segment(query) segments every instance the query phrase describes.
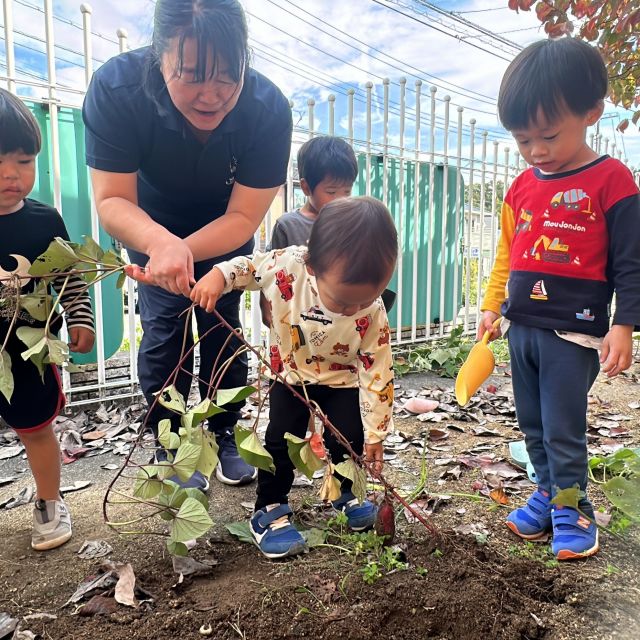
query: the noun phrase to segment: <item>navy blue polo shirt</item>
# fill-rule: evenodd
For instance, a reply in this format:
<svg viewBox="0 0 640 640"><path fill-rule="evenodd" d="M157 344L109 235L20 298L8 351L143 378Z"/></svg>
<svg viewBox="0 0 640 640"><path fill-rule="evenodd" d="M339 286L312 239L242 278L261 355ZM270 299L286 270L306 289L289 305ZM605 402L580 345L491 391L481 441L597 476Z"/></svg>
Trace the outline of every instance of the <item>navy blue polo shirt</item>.
<svg viewBox="0 0 640 640"><path fill-rule="evenodd" d="M181 238L187 236L225 213L234 182L253 188L272 188L285 183L291 143L292 120L289 102L273 83L255 70L247 69L244 85L237 105L211 134L205 144L198 141L171 100L157 65L152 68L150 79L157 105L141 87L150 51L148 47L124 53L111 59L96 71L88 89L83 106L87 164L92 168L112 172L138 174L138 205L156 221ZM254 246L252 241L232 253L238 255L250 253Z"/></svg>

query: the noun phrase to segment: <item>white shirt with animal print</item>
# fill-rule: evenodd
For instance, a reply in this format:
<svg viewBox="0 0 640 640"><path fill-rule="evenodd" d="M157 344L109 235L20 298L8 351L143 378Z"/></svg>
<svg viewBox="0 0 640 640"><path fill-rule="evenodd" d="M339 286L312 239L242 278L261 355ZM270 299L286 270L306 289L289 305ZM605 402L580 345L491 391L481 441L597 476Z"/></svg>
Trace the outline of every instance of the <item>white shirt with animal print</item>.
<svg viewBox="0 0 640 640"><path fill-rule="evenodd" d="M315 277L308 272L305 263L306 247L290 247L263 253L257 253L252 257L239 257L217 265L224 275L226 283L225 294L234 289L262 290L271 308L272 314L271 343L268 356L272 368L292 384L310 383L338 388L359 388L361 416L365 427L365 441L370 444L382 441L393 426L392 409L394 393L394 380L388 319L381 298L351 317L330 312L323 304L318 294Z"/></svg>

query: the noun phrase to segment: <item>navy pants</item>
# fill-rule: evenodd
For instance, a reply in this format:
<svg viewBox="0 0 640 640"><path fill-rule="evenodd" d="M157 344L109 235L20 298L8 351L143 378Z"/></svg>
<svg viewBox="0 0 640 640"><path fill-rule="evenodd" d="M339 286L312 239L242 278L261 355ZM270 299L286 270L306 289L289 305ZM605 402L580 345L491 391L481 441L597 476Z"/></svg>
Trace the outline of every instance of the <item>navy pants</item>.
<svg viewBox="0 0 640 640"><path fill-rule="evenodd" d="M305 404L295 397L283 384L276 382L271 388L269 396L270 407L269 422L265 437L265 447L272 456L276 470L274 474L260 469L258 475L257 499L254 509L259 510L270 504L283 504L288 502L288 497L294 478L294 466L289 457L285 433L289 432L301 438L305 437L309 421L309 411ZM307 385L306 390L310 399L316 402L328 418L349 442L356 454L361 455L364 447L364 430L360 411L359 388L336 388L319 385ZM344 461L347 451L326 427L324 433L324 441L334 464ZM341 488L343 493L351 490L352 482L335 473L341 481Z"/></svg>
<svg viewBox="0 0 640 640"><path fill-rule="evenodd" d="M159 287L138 283L138 303L143 331L138 360L139 378L142 390L150 407L155 399L154 393L163 387L180 360L185 330L185 316L180 316L192 303L186 296L173 294ZM217 372L240 346L240 341L233 337L223 351L223 347L230 334L227 328L221 327L208 334L199 344L200 362L198 375L201 398L206 396L214 364ZM235 358L223 377L219 388L231 388L245 386L247 381L248 364L246 354ZM241 403L225 405L226 412L218 414L209 419L208 428L218 434L232 429L240 415ZM232 327L240 327L239 314L240 292L233 292L219 299L216 309ZM212 327L219 323L217 318L198 307L195 312L198 335L202 336ZM148 424L156 433L158 421L164 418L171 418L175 428L180 423L177 415L157 404L149 418ZM186 401L192 382L192 376L181 371L175 384ZM194 264L196 281L210 271L216 261L208 260ZM129 250L131 261L142 265L146 264L146 256ZM193 345L192 325L188 325L185 352ZM184 362L183 368L192 373L194 365L193 354Z"/></svg>
<svg viewBox="0 0 640 640"><path fill-rule="evenodd" d="M539 486L553 495L560 489L570 488L577 483L582 490L586 491L588 461L586 432L587 396L600 368L597 350L587 348L560 338L554 331L515 324L511 324L507 334L511 359L512 379L518 423L524 435L528 454L537 474Z"/></svg>

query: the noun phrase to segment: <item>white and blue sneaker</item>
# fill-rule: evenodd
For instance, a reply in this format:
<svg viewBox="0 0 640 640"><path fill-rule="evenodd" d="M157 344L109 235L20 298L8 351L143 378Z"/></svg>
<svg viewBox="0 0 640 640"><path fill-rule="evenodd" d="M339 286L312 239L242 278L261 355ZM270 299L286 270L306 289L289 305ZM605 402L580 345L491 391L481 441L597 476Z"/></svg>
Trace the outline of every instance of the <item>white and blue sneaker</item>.
<svg viewBox="0 0 640 640"><path fill-rule="evenodd" d="M351 491L342 494L338 500L332 502L333 507L338 511L342 511L347 516L348 522L348 527L353 531L358 532L367 530L373 527L375 523L377 512L377 508L373 503L365 499L361 504Z"/></svg>
<svg viewBox="0 0 640 640"><path fill-rule="evenodd" d="M288 504L268 505L265 509L256 511L251 517L250 526L252 534L260 550L265 557L275 559L296 555L308 551L307 544L302 536L290 521L292 511Z"/></svg>
<svg viewBox="0 0 640 640"><path fill-rule="evenodd" d="M257 476L257 468L250 465L243 460L238 453L233 431L224 430L226 431L216 433L216 439L219 447L218 454L219 461L216 467L216 477L221 483L234 486L238 486L248 484L255 480Z"/></svg>

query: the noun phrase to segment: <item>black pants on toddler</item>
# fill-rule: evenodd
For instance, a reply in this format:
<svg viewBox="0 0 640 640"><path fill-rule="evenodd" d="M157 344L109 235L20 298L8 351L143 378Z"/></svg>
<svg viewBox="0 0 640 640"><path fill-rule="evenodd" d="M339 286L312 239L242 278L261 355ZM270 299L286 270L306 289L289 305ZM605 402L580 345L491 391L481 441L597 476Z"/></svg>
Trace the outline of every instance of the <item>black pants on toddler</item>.
<svg viewBox="0 0 640 640"><path fill-rule="evenodd" d="M261 509L270 504L283 504L288 502L288 495L294 479L294 466L289 457L285 433L289 432L301 438L305 437L310 416L308 408L282 384L276 381L270 392L270 405L269 422L266 433L265 446L273 458L276 470L275 474L259 469L257 491L256 510ZM327 417L350 443L356 453L361 456L364 446L364 433L360 409L358 388L336 388L319 385L306 385L309 398L317 403ZM331 456L333 463L337 464L345 459L346 450L325 426L324 435L325 445ZM342 482L342 492L351 490L351 481L345 478ZM294 387L301 392L300 387Z"/></svg>

